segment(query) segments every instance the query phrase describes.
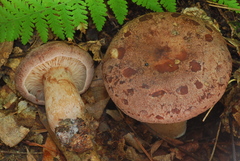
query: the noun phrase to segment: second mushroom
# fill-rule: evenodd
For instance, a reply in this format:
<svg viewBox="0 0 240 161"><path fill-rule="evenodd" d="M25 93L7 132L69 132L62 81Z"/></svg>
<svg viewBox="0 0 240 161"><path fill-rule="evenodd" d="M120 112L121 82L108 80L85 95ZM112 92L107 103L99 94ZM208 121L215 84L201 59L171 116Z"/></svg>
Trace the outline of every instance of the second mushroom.
<svg viewBox="0 0 240 161"><path fill-rule="evenodd" d="M109 47L103 60L103 77L106 88L110 96L116 105L126 114L133 118L142 122L149 123L150 127L155 127L158 123L163 126L157 129L162 129L161 134L172 137L180 137L185 133L187 120L196 116L210 108L221 98L226 88L231 72L231 57L224 40L221 34L211 26L200 19L178 13L173 13L166 12L162 13L150 13L136 18L125 25L114 38Z"/></svg>
<svg viewBox="0 0 240 161"><path fill-rule="evenodd" d="M15 78L16 88L23 97L36 104L41 105L45 105L48 120L51 130L56 133L56 134L63 144L71 144L71 140L78 131L79 121L85 123L86 119L85 112L85 106L80 96L90 85L93 75L94 70L93 61L90 55L85 51L74 45L63 42L53 41L55 42L50 42L32 50L20 64L17 69ZM64 130L59 129L63 125ZM66 131L66 126L68 130ZM66 125L70 124L70 126Z"/></svg>

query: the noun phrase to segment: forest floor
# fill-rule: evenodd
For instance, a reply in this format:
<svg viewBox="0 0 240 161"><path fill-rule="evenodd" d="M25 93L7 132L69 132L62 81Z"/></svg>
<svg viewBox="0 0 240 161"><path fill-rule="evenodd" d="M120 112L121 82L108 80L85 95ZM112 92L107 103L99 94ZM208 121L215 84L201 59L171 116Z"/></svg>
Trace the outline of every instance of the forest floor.
<svg viewBox="0 0 240 161"><path fill-rule="evenodd" d="M198 1L184 0L179 0L177 3L177 12L181 12L185 8L195 6L203 10L217 23L222 34L226 39L227 44L233 60L233 68L231 80L224 95L220 101L214 106L209 114L204 113L188 121L186 134L178 139L172 139L153 134L145 125L123 114L114 104L109 98L103 86L98 87L96 95L101 95L98 101L104 101L100 103L97 101L94 107L101 106L101 109L89 109L93 113L97 113L97 119L99 126L96 132L95 141L101 148L98 152L102 161L172 161L184 160L185 161L235 161L240 160L240 133L239 129L240 121L240 95L239 80L240 76L238 70L240 65L238 49L240 45L240 25L239 23L240 15L228 10L217 7L211 7L208 3L203 0ZM29 129L28 134L24 137L20 143L12 147L7 146L2 142L0 142L0 160L7 161L30 161L46 159L47 160L66 160L66 155L64 158L64 152L60 150L52 135L47 129L45 123L46 122L44 108L30 103L21 107L18 103L20 100L25 101L16 92L13 87L14 73L18 63L27 52L43 43L36 34L33 39L26 45L22 45L19 40L14 41L13 49L10 44L8 48L12 53L9 57L6 63L1 66L0 94L1 98L0 102L2 107L0 110L3 116L1 121L9 122L9 125L13 124L13 128L7 128L14 131L14 127L24 126ZM109 44L114 36L121 28L112 14L108 13L107 22L99 33L89 19L89 26L85 33L76 32L74 42L89 50L94 56L102 58L107 49ZM125 22L151 11L137 5L129 2L129 11ZM79 156L80 160L99 160L90 155L96 154L88 154L84 156ZM87 103L89 100L89 91L82 96ZM95 81L99 80L99 71L96 71ZM49 37L49 41L58 39L53 35ZM15 120L17 124L12 123L11 119ZM76 160L68 156L68 160ZM96 68L100 61L95 62ZM1 46L6 48L7 44ZM5 116L11 116L9 119ZM206 119L202 121L205 115ZM49 141L51 137L53 141Z"/></svg>

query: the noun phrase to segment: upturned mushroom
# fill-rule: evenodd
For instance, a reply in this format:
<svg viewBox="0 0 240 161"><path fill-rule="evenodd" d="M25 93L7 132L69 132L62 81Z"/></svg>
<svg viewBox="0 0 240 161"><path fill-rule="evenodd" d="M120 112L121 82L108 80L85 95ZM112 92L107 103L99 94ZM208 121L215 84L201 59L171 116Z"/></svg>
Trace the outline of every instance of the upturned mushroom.
<svg viewBox="0 0 240 161"><path fill-rule="evenodd" d="M151 127L162 124L162 135L173 137L180 137L185 133L186 127L186 121L202 113L215 105L217 101L221 98L225 90L230 77L232 65L231 58L224 39L220 33L211 26L200 19L183 14L166 12L164 13L150 13L139 17L127 23L117 34L112 41L103 60L103 77L106 88L113 102L127 115L141 122L149 123Z"/></svg>
<svg viewBox="0 0 240 161"><path fill-rule="evenodd" d="M78 133L79 121L86 121L85 110L85 106L83 101L80 96L90 85L94 71L93 61L89 53L72 44L68 44L64 42L57 41L53 41L36 48L29 52L17 68L15 80L16 88L22 96L33 103L40 105L45 105L49 125L52 131L55 132L61 141L66 144L70 143L70 139L77 133ZM57 130L62 125L65 130ZM73 124L68 127L67 124ZM68 132L64 131L68 128Z"/></svg>

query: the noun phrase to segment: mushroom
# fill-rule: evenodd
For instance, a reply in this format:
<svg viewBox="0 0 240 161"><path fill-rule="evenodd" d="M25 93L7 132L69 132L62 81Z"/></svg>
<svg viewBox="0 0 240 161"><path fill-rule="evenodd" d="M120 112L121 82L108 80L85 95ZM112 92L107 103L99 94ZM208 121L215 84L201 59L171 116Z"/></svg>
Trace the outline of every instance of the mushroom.
<svg viewBox="0 0 240 161"><path fill-rule="evenodd" d="M162 124L162 136L179 137L185 133L186 127L186 121L202 113L208 109L214 106L224 93L229 80L232 65L231 58L224 39L219 32L211 26L200 19L178 13L171 13L166 12L162 13L150 13L136 18L128 23L119 31L110 44L103 60L103 77L106 88L113 102L127 115L139 121L147 123L152 127L156 127L156 125Z"/></svg>
<svg viewBox="0 0 240 161"><path fill-rule="evenodd" d="M31 51L20 64L17 69L15 78L16 88L21 95L33 103L40 105L45 105L49 125L52 131L56 132L61 141L65 143L69 143L69 139L76 133L77 122L82 121L86 121L85 110L85 106L83 101L80 96L90 85L94 71L93 61L91 57L87 52L72 44L68 44L64 42L57 41L53 41L36 48ZM65 125L69 122L75 126L69 127L70 129L69 133L65 133L59 129L57 133L57 128L61 125Z"/></svg>

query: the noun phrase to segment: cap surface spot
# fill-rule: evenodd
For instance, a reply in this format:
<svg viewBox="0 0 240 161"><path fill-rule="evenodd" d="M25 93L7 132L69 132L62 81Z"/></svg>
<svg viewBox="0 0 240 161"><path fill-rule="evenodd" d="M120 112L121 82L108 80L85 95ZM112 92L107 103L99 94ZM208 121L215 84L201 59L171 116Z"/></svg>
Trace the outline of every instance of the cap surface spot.
<svg viewBox="0 0 240 161"><path fill-rule="evenodd" d="M213 39L212 35L208 34L205 35L205 39L208 43L209 42L213 41Z"/></svg>
<svg viewBox="0 0 240 161"><path fill-rule="evenodd" d="M195 60L194 60L190 62L191 71L194 72L200 71L201 69L201 64L199 63Z"/></svg>
<svg viewBox="0 0 240 161"><path fill-rule="evenodd" d="M123 71L123 76L128 78L136 74L137 72L137 71L131 68L128 68Z"/></svg>
<svg viewBox="0 0 240 161"><path fill-rule="evenodd" d="M184 85L186 86L181 86L178 88L177 88L176 92L179 94L183 95L188 94L188 86Z"/></svg>

